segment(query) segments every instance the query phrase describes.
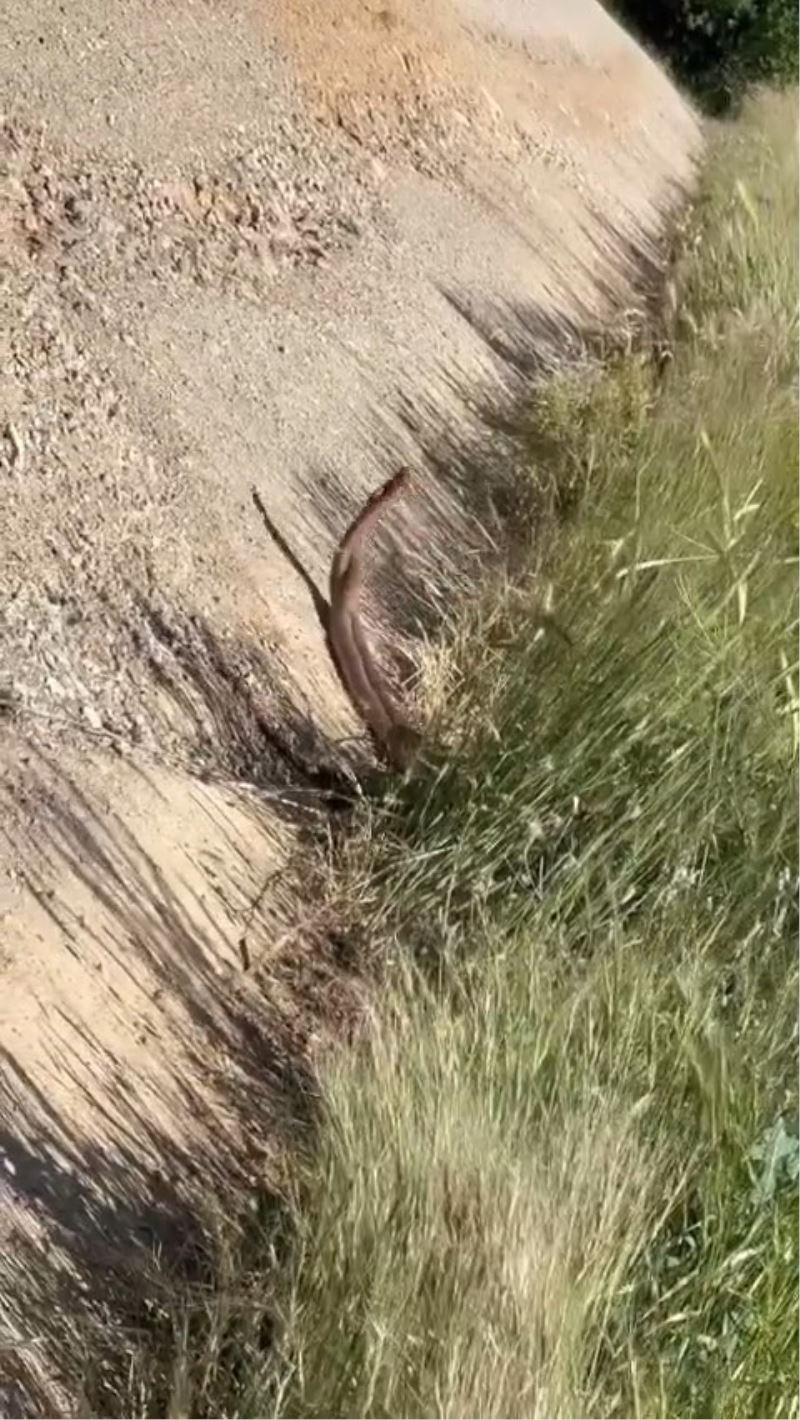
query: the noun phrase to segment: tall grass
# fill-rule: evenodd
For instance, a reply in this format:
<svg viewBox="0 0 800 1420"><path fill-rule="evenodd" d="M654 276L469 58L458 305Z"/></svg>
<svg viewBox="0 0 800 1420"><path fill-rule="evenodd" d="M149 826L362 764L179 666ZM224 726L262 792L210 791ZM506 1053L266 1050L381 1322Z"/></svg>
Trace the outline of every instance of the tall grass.
<svg viewBox="0 0 800 1420"><path fill-rule="evenodd" d="M584 509L554 546L547 573L572 647L548 630L542 576L499 602L496 593L456 635L450 652L452 751L402 787L373 824L358 886L381 934L396 944L389 989L365 1042L327 1081L328 1130L307 1179L278 1365L260 1399L282 1415L783 1415L796 1414L796 852L793 774L797 748L795 581L797 186L793 96L765 94L719 139L681 269L672 364L659 389L644 358L566 373L542 397L536 415L558 447L556 476L585 481Z"/></svg>
<svg viewBox="0 0 800 1420"><path fill-rule="evenodd" d="M785 1416L797 1414L796 854L794 776L798 746L795 582L797 185L793 95L762 94L718 140L679 271L672 363L660 384L644 356L568 371L540 395L534 417L554 452L550 477L584 490L579 516L556 538L545 570L507 592L492 591L453 636L445 657L449 748L374 809L350 857L348 887L386 952L385 984L360 1045L342 1056L324 1084L326 1119L318 1149L304 1163L290 1220L290 1266L278 1265L274 1222L255 1229L218 1281L204 1327L190 1315L169 1360L158 1359L160 1404L171 1387L170 1413L305 1416ZM134 1406L154 1414L146 1378Z"/></svg>

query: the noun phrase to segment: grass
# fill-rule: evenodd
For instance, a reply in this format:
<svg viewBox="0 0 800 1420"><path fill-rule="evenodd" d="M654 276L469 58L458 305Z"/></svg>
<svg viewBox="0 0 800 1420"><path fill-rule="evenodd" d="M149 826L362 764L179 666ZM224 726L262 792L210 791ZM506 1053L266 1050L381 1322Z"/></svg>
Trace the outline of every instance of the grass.
<svg viewBox="0 0 800 1420"><path fill-rule="evenodd" d="M795 807L791 784L796 754L795 576L797 191L793 96L762 95L719 140L678 276L681 292L671 368L659 389L643 356L567 373L546 391L536 415L559 450L557 477L585 482L582 513L554 544L546 572L574 646L534 628L544 596L542 575L499 601L495 590L449 647L451 737L459 749L404 786L371 824L359 887L379 934L395 943L390 989L367 1040L327 1081L329 1129L309 1172L281 1350L281 1390L262 1397L281 1415L787 1415L796 1413L796 1108Z"/></svg>
<svg viewBox="0 0 800 1420"><path fill-rule="evenodd" d="M492 589L451 638L438 673L448 683L446 733L452 746L376 806L349 851L346 885L385 953L383 987L360 1045L340 1056L324 1083L326 1121L316 1151L302 1163L288 1219L290 1264L276 1267L274 1219L253 1227L207 1305L205 1326L189 1317L170 1358L171 1413L303 1416L782 1416L797 1415L796 763L797 191L794 94L763 93L718 138L679 267L672 362L660 383L644 355L565 372L540 395L534 419L554 451L551 477L583 490L579 515L556 537L544 567L512 589ZM552 604L570 646L541 612ZM267 1345L261 1327L265 1312L278 1319ZM136 1412L159 1413L139 1394Z"/></svg>

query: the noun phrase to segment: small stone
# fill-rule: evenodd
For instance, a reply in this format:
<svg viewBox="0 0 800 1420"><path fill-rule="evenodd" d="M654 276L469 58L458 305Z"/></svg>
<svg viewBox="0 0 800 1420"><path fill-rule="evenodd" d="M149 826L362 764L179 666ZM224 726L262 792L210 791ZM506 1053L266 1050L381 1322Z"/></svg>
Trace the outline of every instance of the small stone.
<svg viewBox="0 0 800 1420"><path fill-rule="evenodd" d="M83 716L89 726L96 731L102 730L103 726L102 718L91 704L85 703L82 707Z"/></svg>

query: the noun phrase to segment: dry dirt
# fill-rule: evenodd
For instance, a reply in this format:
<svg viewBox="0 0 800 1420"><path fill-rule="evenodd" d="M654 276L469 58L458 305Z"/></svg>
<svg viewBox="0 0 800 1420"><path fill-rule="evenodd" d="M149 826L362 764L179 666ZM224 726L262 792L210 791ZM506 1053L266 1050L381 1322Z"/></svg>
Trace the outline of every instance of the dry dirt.
<svg viewBox="0 0 800 1420"><path fill-rule="evenodd" d="M691 181L698 125L668 83L593 0L341 0L333 6L314 0L127 0L7 0L0 42L0 483L2 859L0 877L2 1235L7 1273L0 1354L11 1355L2 1412L69 1407L43 1318L91 1290L105 1258L165 1236L197 1189L223 1176L271 1178L311 1089L302 1072L336 999L347 1010L347 967L292 875L304 826L324 823L325 789L362 769L368 755L329 663L315 606L337 536L359 501L402 460L416 467L418 494L379 539L383 574L369 606L379 640L390 629L413 661L415 624L431 625L455 583L465 589L504 530L501 504L518 450L487 416L514 408L551 356L634 301L642 266L657 266L663 217ZM258 489L271 532L253 504Z"/></svg>

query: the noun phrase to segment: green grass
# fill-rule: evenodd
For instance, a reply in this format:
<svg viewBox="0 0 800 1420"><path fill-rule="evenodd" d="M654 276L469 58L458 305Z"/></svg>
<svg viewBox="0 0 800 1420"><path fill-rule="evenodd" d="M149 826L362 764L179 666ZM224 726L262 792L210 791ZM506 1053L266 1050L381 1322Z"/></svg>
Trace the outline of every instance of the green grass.
<svg viewBox="0 0 800 1420"><path fill-rule="evenodd" d="M394 961L369 1039L327 1080L328 1130L308 1173L278 1365L261 1399L281 1415L795 1415L797 1374L795 815L793 777L797 746L795 583L797 186L793 95L763 95L719 138L677 277L680 293L671 366L659 389L644 357L566 372L542 397L535 417L558 449L556 479L584 482L583 510L553 546L545 573L502 597L493 590L447 650L451 750L374 812L355 885ZM548 580L573 647L541 630Z"/></svg>
<svg viewBox="0 0 800 1420"><path fill-rule="evenodd" d="M493 588L453 633L437 673L448 694L440 731L451 745L372 810L346 855L344 889L382 947L383 983L361 1044L341 1055L323 1084L327 1116L316 1151L301 1164L288 1219L290 1264L276 1264L274 1222L258 1225L220 1274L203 1323L190 1317L168 1360L171 1413L303 1416L788 1416L797 1414L796 764L797 190L794 95L762 94L718 138L678 272L673 358L662 382L636 353L563 373L539 398L533 419L553 451L549 478L583 491L579 514L556 537L544 567L514 588ZM264 1346L262 1314L278 1317L274 1345ZM140 1391L136 1411L158 1412ZM553 631L550 608L573 644Z"/></svg>

